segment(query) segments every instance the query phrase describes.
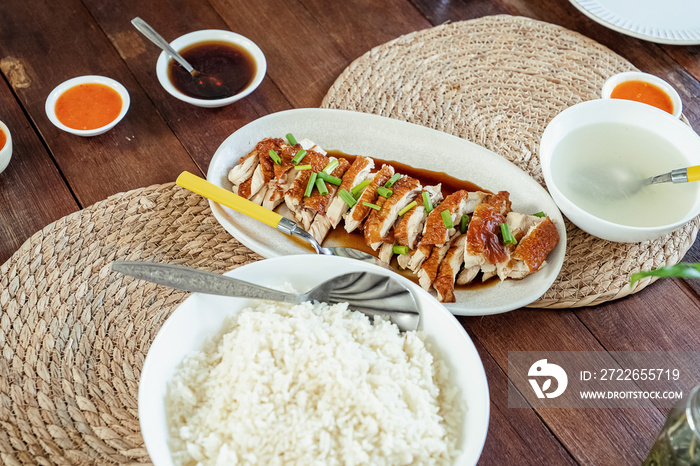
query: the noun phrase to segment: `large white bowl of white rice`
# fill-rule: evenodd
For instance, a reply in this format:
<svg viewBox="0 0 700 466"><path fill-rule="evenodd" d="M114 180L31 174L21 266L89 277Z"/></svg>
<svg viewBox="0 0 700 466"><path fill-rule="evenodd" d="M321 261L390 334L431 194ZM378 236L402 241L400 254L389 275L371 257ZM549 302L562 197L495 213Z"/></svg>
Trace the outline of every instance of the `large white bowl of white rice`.
<svg viewBox="0 0 700 466"><path fill-rule="evenodd" d="M403 333L386 321L377 322L341 304L311 303L295 305L192 293L171 315L160 330L149 351L141 373L138 404L140 425L147 449L154 465L224 465L273 464L324 465L476 464L485 441L489 419L489 393L484 369L475 347L457 319L434 298L411 281L387 269L356 260L332 256L296 255L267 259L232 270L227 275L273 288L304 292L335 275L351 271L369 271L391 276L411 290L422 315L419 331Z"/></svg>

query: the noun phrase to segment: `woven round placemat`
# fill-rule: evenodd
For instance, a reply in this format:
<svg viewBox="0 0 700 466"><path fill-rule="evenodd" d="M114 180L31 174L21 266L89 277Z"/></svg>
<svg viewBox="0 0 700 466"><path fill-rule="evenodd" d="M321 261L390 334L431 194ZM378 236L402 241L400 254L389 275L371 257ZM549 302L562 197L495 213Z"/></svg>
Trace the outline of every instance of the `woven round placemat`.
<svg viewBox="0 0 700 466"><path fill-rule="evenodd" d="M555 25L521 17L498 15L443 25L403 36L371 50L351 63L337 79L323 100L321 107L343 109L376 114L422 125L463 138L485 147L513 162L545 187L537 153L540 138L548 122L561 111L577 103L598 98L604 81L613 74L636 69L633 65L607 48L577 33ZM636 271L678 263L695 240L700 224L699 217L684 227L659 239L638 243L611 243L591 236L567 221L567 248L565 261L556 282L533 307L566 308L599 304L637 292L654 280L644 279L629 287L629 275Z"/></svg>
<svg viewBox="0 0 700 466"><path fill-rule="evenodd" d="M222 272L262 258L232 238L215 219L206 200L172 184L140 189L116 195L56 221L31 237L0 269L0 465L38 464L42 465L111 464L150 463L140 432L137 408L138 383L143 362L153 339L167 317L189 294L125 277L109 270L111 261L123 259L175 263Z"/></svg>

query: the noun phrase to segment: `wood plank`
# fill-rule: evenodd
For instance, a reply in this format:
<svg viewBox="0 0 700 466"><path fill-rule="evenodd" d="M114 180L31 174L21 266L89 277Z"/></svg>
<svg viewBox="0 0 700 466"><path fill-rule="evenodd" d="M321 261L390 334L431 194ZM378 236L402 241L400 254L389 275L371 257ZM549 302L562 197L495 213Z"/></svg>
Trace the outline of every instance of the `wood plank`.
<svg viewBox="0 0 700 466"><path fill-rule="evenodd" d="M508 408L508 388L511 384L506 374L489 354L479 340L472 339L483 363L489 385L490 403L490 426L479 464L507 465L512 464L538 466L544 464L555 464L559 465L576 464L572 457L552 434L533 409Z"/></svg>
<svg viewBox="0 0 700 466"><path fill-rule="evenodd" d="M649 439L653 439L665 417L665 412L655 409L572 409L538 409L537 413L575 459L584 464L600 464L601 458L606 458L609 464L624 464L639 463L645 456L650 446ZM483 317L460 317L460 321L476 339L480 341L500 367L507 371L509 351L601 351L605 350L572 311L549 311L530 309L522 309L508 313ZM516 387L521 391L530 387Z"/></svg>
<svg viewBox="0 0 700 466"><path fill-rule="evenodd" d="M700 316L700 302L695 294L680 282L673 279L660 279L636 294L615 302L608 303L592 308L584 308L577 312L578 317L608 351L698 351L698 316Z"/></svg>
<svg viewBox="0 0 700 466"><path fill-rule="evenodd" d="M243 34L258 43L268 58L269 64L268 74L294 107L317 107L335 80L351 61L374 46L401 35L430 25L411 5L403 1L373 2L369 0L350 0L346 2L324 2L316 0L291 1L277 0L252 3L239 0L212 0L213 5L232 30Z"/></svg>
<svg viewBox="0 0 700 466"><path fill-rule="evenodd" d="M79 209L78 205L50 157L5 81L0 78L0 117L10 130L13 147L13 153L9 165L0 175L0 244L0 264L5 263L16 250L32 235L50 223Z"/></svg>
<svg viewBox="0 0 700 466"><path fill-rule="evenodd" d="M700 262L700 243L696 240L682 259L683 262ZM689 289L693 290L696 296L700 296L700 280L696 279L685 279L684 282Z"/></svg>
<svg viewBox="0 0 700 466"><path fill-rule="evenodd" d="M137 0L127 0L117 3L107 0L84 0L85 5L109 38L111 42L161 115L203 172L207 169L211 158L220 144L233 132L248 123L267 114L292 108L289 103L269 77L265 79L259 88L246 98L226 107L211 109L197 107L178 100L164 90L156 77L155 66L161 51L133 27L130 21L137 16L145 20L167 40L171 41L182 35L198 29L218 29L229 30L229 26L222 20L214 9L204 0L194 1L186 0L145 2Z"/></svg>
<svg viewBox="0 0 700 466"><path fill-rule="evenodd" d="M416 7L432 24L436 26L444 23L450 21L450 22L473 19L485 16L501 14L517 14L517 10L502 0L469 0L461 2L442 2L435 0L410 0Z"/></svg>
<svg viewBox="0 0 700 466"><path fill-rule="evenodd" d="M101 30L96 26L92 17L79 0L67 0L63 2L8 0L0 3L0 55L11 57L26 73L28 83L25 87L15 86L15 91L30 117L47 142L48 147L81 206L86 206L118 192L153 184L171 181L183 170L197 171L197 167L158 113ZM87 74L99 74L111 77L123 83L131 95L131 107L126 117L111 132L92 138L83 138L61 132L50 123L44 112L44 101L50 89L69 78Z"/></svg>

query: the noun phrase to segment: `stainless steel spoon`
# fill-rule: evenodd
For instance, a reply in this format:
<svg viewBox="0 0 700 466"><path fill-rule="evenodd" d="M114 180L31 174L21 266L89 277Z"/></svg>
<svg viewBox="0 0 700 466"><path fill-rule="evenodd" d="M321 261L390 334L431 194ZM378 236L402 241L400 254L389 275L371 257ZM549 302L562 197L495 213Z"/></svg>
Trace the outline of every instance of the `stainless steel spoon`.
<svg viewBox="0 0 700 466"><path fill-rule="evenodd" d="M387 268L390 266L376 257L368 253L356 249L341 247L322 247L312 235L304 230L292 220L286 218L279 214L252 202L228 190L222 188L185 170L177 177L176 184L215 202L235 210L247 216L262 222L279 230L288 235L294 235L308 242L318 254L333 255L361 260Z"/></svg>
<svg viewBox="0 0 700 466"><path fill-rule="evenodd" d="M139 17L134 17L131 22L142 34L180 63L192 77L196 85L195 87L202 98L211 99L227 97L232 95L231 90L217 78L208 74L198 71L188 62L161 36L147 23Z"/></svg>
<svg viewBox="0 0 700 466"><path fill-rule="evenodd" d="M315 301L331 303L348 303L350 309L361 312L371 317L376 315L385 317L395 324L402 331L417 330L420 318L420 312L410 291L389 276L366 272L351 272L331 278L303 294L293 294L275 290L234 278L215 273L178 265L133 261L114 261L111 265L112 270L137 278L184 291L227 296L269 300L297 304L307 301Z"/></svg>
<svg viewBox="0 0 700 466"><path fill-rule="evenodd" d="M580 176L574 179L573 185L578 191L592 196L599 200L606 201L628 198L650 185L671 182L675 184L696 181L700 181L700 166L691 166L691 167L675 169L667 173L649 177L645 177L637 171L631 170L615 170L603 168L591 168L581 171Z"/></svg>

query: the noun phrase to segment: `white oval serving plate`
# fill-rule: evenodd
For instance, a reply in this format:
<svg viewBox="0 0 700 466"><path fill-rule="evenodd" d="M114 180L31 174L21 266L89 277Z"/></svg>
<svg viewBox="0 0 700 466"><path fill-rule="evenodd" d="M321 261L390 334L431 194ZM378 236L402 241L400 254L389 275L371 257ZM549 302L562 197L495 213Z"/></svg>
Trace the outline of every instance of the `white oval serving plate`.
<svg viewBox="0 0 700 466"><path fill-rule="evenodd" d="M350 155L361 155L408 164L414 167L447 173L457 178L471 182L484 189L494 192L505 190L510 191L513 210L522 213L545 212L556 223L561 240L547 260L547 266L521 280L509 280L490 286L455 290L456 303L447 304L448 309L458 315L485 315L509 311L528 305L544 294L557 277L563 263L566 246L566 233L563 217L548 192L526 173L504 158L482 147L460 138L414 124L375 115L341 110L308 108L289 110L268 115L252 122L236 131L223 142L214 155L208 168L207 179L218 186L231 189L227 174L231 167L252 150L257 142L267 137L283 137L290 132L299 140L308 138L326 150L337 150ZM265 257L309 253L309 249L279 231L211 201L212 212L225 229L246 246ZM323 246L340 246L328 239Z"/></svg>

